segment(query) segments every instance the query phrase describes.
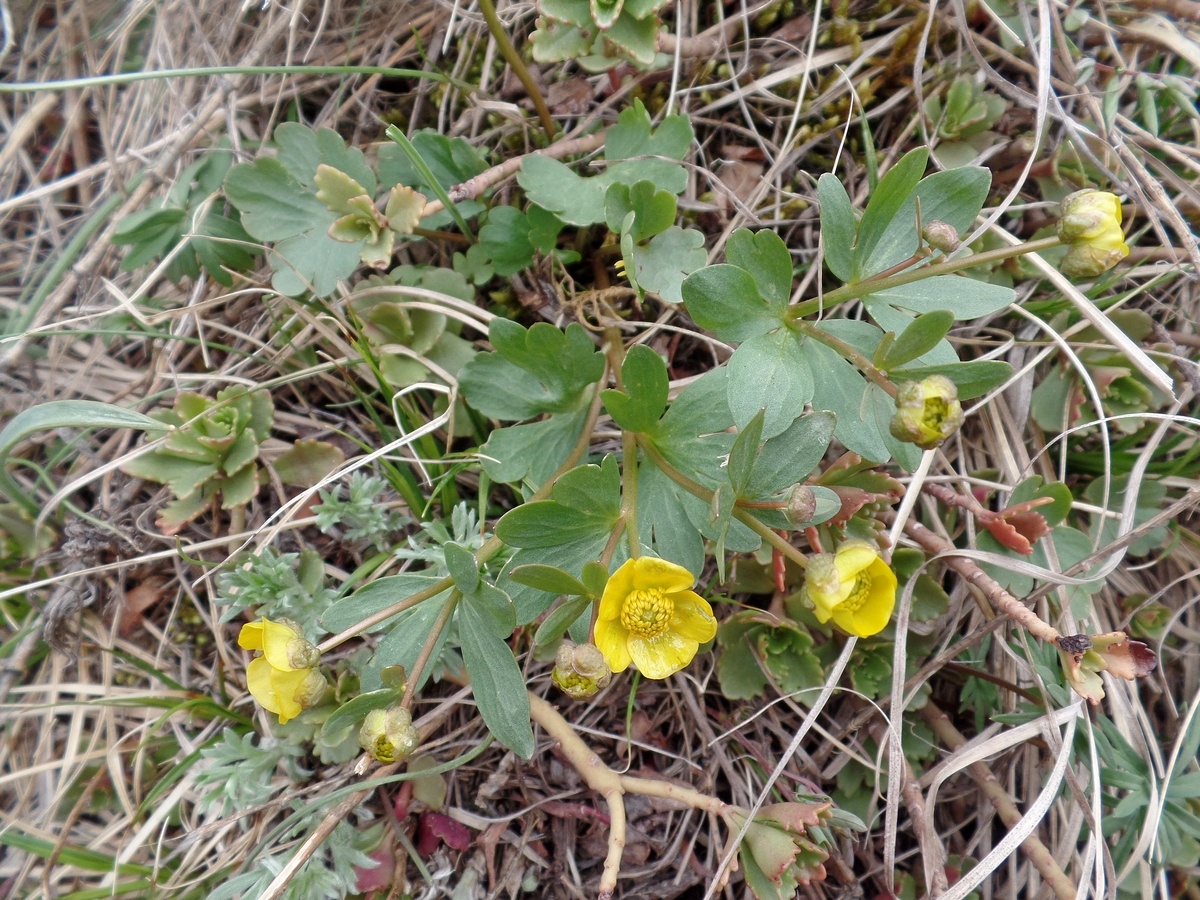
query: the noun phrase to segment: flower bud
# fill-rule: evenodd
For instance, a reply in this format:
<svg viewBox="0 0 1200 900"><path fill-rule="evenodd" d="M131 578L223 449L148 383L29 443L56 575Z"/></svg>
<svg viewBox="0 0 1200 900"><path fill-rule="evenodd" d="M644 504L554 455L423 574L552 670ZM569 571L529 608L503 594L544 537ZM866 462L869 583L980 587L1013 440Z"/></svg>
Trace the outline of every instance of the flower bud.
<svg viewBox="0 0 1200 900"><path fill-rule="evenodd" d="M961 245L958 230L948 223L938 220L934 220L924 225L921 232L922 238L932 247L948 254L958 250Z"/></svg>
<svg viewBox="0 0 1200 900"><path fill-rule="evenodd" d="M309 709L319 704L324 698L329 688L328 682L322 673L316 668L307 669L305 677L296 688L293 696L296 702L304 709Z"/></svg>
<svg viewBox="0 0 1200 900"><path fill-rule="evenodd" d="M785 515L790 523L797 526L805 526L811 523L816 513L817 504L815 492L808 485L798 484L793 488L785 510Z"/></svg>
<svg viewBox="0 0 1200 900"><path fill-rule="evenodd" d="M1063 273L1072 278L1093 278L1107 270L1126 257L1129 251L1121 229L1122 213L1119 199L1112 193L1088 189L1069 194L1061 203L1061 214L1057 226L1058 237L1069 247L1061 265Z"/></svg>
<svg viewBox="0 0 1200 900"><path fill-rule="evenodd" d="M932 375L918 382L906 382L900 385L895 400L897 410L890 423L891 434L899 440L914 444L925 450L935 449L958 430L963 420L963 414L955 383L943 375Z"/></svg>
<svg viewBox="0 0 1200 900"><path fill-rule="evenodd" d="M413 724L410 711L400 705L389 708L373 710L367 714L359 733L359 745L378 761L387 764L407 758L417 748L419 741L419 733Z"/></svg>
<svg viewBox="0 0 1200 900"><path fill-rule="evenodd" d="M560 644L556 657L555 666L551 676L553 683L571 698L577 700L589 699L610 683L612 674L600 650L593 644L576 645L567 639Z"/></svg>

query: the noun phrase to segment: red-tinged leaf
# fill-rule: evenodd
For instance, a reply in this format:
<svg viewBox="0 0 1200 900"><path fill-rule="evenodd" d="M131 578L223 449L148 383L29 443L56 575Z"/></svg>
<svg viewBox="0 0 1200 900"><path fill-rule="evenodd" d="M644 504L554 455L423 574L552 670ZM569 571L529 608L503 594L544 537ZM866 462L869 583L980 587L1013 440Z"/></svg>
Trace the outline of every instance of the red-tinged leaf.
<svg viewBox="0 0 1200 900"><path fill-rule="evenodd" d="M829 521L836 526L844 525L859 510L874 499L872 495L862 489L855 487L837 485L830 487L838 496L841 501L841 510Z"/></svg>
<svg viewBox="0 0 1200 900"><path fill-rule="evenodd" d="M410 780L402 783L396 795L394 802L394 811L396 816L399 821L403 821L408 817L414 793L413 782Z"/></svg>
<svg viewBox="0 0 1200 900"><path fill-rule="evenodd" d="M356 892L360 894L388 888L394 880L395 860L391 845L386 843L367 855L379 864L371 868L360 866L355 867L356 879Z"/></svg>
<svg viewBox="0 0 1200 900"><path fill-rule="evenodd" d="M980 519L980 523L985 527L998 542L1008 549L1021 554L1028 555L1032 553L1033 549L1031 542L1010 523L1001 517Z"/></svg>
<svg viewBox="0 0 1200 900"><path fill-rule="evenodd" d="M1093 645L1091 649L1103 659L1104 669L1115 677L1131 680L1149 675L1157 666L1157 658L1152 649L1145 643L1130 639L1123 631L1092 636Z"/></svg>
<svg viewBox="0 0 1200 900"><path fill-rule="evenodd" d="M418 827L416 845L418 852L424 857L429 857L443 842L452 849L464 851L471 846L471 832L466 826L441 813L428 812L421 815Z"/></svg>
<svg viewBox="0 0 1200 900"><path fill-rule="evenodd" d="M1045 518L1042 514L1033 511L1023 512L1016 512L1004 511L1003 518L1018 532L1031 543L1035 542L1050 532L1050 528Z"/></svg>

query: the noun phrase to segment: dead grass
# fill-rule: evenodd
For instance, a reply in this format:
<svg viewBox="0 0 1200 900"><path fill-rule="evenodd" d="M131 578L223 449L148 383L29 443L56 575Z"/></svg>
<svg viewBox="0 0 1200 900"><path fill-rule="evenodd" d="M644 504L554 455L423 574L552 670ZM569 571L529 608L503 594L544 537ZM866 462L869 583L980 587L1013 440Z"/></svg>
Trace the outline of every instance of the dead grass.
<svg viewBox="0 0 1200 900"><path fill-rule="evenodd" d="M229 291L207 281L177 289L155 272L120 273L112 225L166 191L183 166L221 140L247 155L282 120L329 126L356 145L380 139L379 117L466 137L499 162L534 148L534 120L472 8L447 2L263 4L218 0L58 3L9 1L16 40L3 63L7 83L70 78L122 70L289 64L436 67L467 88L369 77L231 75L148 81L117 87L2 94L0 121L0 313L21 325L0 344L0 402L8 415L48 399L87 398L147 409L179 389L284 378L275 394L279 437L349 434L373 445L375 428L342 412L354 396L344 372L297 361L294 348L319 343L330 358L355 356L334 318L271 294L266 276ZM1177 401L1163 408L1162 429L1131 448L1133 468L1180 458L1195 441L1194 373L1200 120L1192 118L1157 138L1137 116L1131 89L1105 119L1107 83L1172 73L1195 88L1200 55L1197 25L1159 3L1024 6L1023 47L982 4L853 3L801 12L764 24L761 7L741 13L716 57L678 58L678 70L613 82L551 67L539 74L560 88L564 140L610 120L634 96L690 114L699 139L682 207L708 230L713 259L735 227L778 227L802 265L817 259L816 176L835 170L860 204L867 194L863 110L882 169L931 134L919 105L961 71L982 72L988 88L1011 101L986 160L996 175L986 228L1027 236L1049 220L1038 181L1081 158L1128 196L1132 232L1152 256L1120 274L1127 305L1148 310L1163 329L1145 349L1178 366ZM81 865L81 849L153 871L156 896L197 896L257 855L292 799L314 800L362 779L352 764L320 765L301 788L277 771L278 802L224 816L198 810L195 756L228 722L184 703L209 696L250 717L232 625L219 623L208 570L244 544L327 548L330 575L344 577L362 560L324 544L306 514L266 526L284 496L264 490L239 534L190 527L177 543L152 526L162 497L114 468L135 438L50 433L21 453L48 466L42 497L67 484L49 515L77 525L38 566L7 559L0 594L4 618L0 834L24 838L0 851L0 894L16 897L98 896L125 877ZM1060 734L979 731L957 695L968 672L952 659L993 634L977 665L1000 684L1036 688L1039 677L1005 623L989 625L960 580L919 680L969 744L924 729L930 759L901 794L895 759L878 749L897 701L918 686L897 678L892 703L870 704L843 679L814 715L812 697L736 705L720 696L711 655L668 684L642 684L631 712L620 689L566 712L587 742L613 767L670 778L749 807L788 751L778 789L832 792L850 766L866 774L868 834L841 839L826 882L803 889L807 897L879 896L901 874L925 884L927 860L985 857L1011 830L989 795L1030 810L1059 754ZM468 851L441 851L407 872L414 897L518 896L591 897L607 845L603 808L547 745L528 764L496 748L448 776L450 815L473 830ZM1110 682L1105 710L1141 759L1159 776L1200 693L1200 537L1190 508L1173 520L1172 540L1147 557L1121 560L1094 601L1097 630L1128 627L1137 599L1167 609L1158 673L1141 683ZM956 335L975 353L1010 360L1019 374L1008 387L975 408L967 428L921 481L1010 487L1033 473L1055 481L1066 474L1066 441L1048 445L1029 420L1030 391L1062 348L1030 319L1002 316ZM709 817L646 798L632 801L620 896L701 898L724 859L726 835ZM1034 837L1089 897L1116 874L1095 831L1099 788L1081 757L1066 771L1067 786L1032 821ZM428 754L450 760L485 737L465 693L445 684L420 701ZM1047 889L1026 854L1013 848L981 888L983 897L1042 897ZM1143 897L1200 896L1194 868L1153 883L1141 865ZM534 280L517 277L507 289L553 322L565 312ZM962 527L925 495L913 513L952 540ZM676 31L686 39L712 25L708 5L687 3ZM500 8L519 47L532 25L533 3ZM1164 480L1176 498L1195 486L1196 466L1184 463ZM526 660L532 690L548 694L546 665ZM447 264L454 245L424 244L421 258ZM45 622L69 653L49 652L39 638ZM1023 300L1049 296L1031 280L1017 283ZM1081 85L1080 59L1095 59L1094 77ZM365 802L387 821L387 805L377 793ZM801 293L823 276L817 264L801 280ZM1112 449L1121 435L1104 433L1093 446ZM690 327L669 309L657 324ZM1005 710L1017 708L1019 692L1002 690ZM121 611L150 594L140 615ZM1145 857L1158 820L1147 821ZM721 896L744 896L738 879ZM1042 128L1044 152L1027 138ZM708 350L681 366L706 365ZM650 341L666 350L671 330Z"/></svg>

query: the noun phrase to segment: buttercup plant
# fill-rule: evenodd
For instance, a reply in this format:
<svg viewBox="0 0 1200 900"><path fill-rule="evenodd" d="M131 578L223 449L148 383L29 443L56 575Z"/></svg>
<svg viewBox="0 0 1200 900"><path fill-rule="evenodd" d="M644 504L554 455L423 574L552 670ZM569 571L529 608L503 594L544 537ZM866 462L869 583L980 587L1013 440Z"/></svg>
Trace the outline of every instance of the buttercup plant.
<svg viewBox="0 0 1200 900"><path fill-rule="evenodd" d="M899 581L885 535L904 487L893 472L914 472L962 426L965 404L1005 384L1013 369L995 360L964 360L948 336L957 323L998 313L1016 300L1016 291L961 274L980 265L1068 244L1068 275L1088 278L1123 258L1119 202L1099 191L1068 199L1057 236L972 255L959 245L989 199L990 174L968 166L924 176L929 154L922 148L902 156L879 180L861 212L831 173L818 179L823 263L840 285L793 301L796 259L775 231L738 229L729 234L722 262L708 266L702 232L675 224L693 132L685 116L669 115L656 125L637 103L604 133L574 147L580 153L604 149L603 171L583 176L547 153L527 156L516 175L522 195L509 206L487 196L496 181L449 139L424 141L437 172L407 139L370 158L331 134L282 124L267 154L229 169L224 188L247 233L267 243L275 291L311 302L332 294L362 266L386 267L423 225L458 226L471 247L460 262L478 285L552 259L565 229L607 228L627 281L577 305L579 322L523 324L491 313L486 348L471 348L431 383L455 392L471 419L464 433L421 431L431 456L462 435L476 443L455 465L474 468L481 517L458 514L453 535L427 508L418 479L396 475L413 516L430 516L411 548L386 547L391 521L364 509L382 488L352 481L350 502L327 490L316 523L368 539L378 551L355 568L355 584L309 622L293 623L264 618L242 625L237 644L257 654L245 669L246 689L260 706L323 753L366 751L359 764L400 765L418 746L417 699L433 677L466 681L491 736L523 759L536 753L535 722L609 803L612 829L599 892L615 890L625 834L623 793L666 798L707 812L748 838L740 850L751 888L759 893L823 878L835 817L829 800L773 802L755 814L665 781L624 776L591 763L579 735L530 687L546 674L518 662L530 639L557 652L549 679L576 700L639 683L704 669L721 619L731 639L752 638L764 659L760 678L725 672L746 696L781 671L798 690L822 679L847 636L878 643L894 620ZM179 394L174 409L136 427L169 426L165 439L127 471L170 484L178 497L170 521L182 527L219 495L225 506L245 506L259 490L258 452L271 427L271 394L236 387L216 395ZM1154 656L1120 634L1066 636L912 516L896 532L980 588L987 605L1062 653L1066 681L1094 703L1103 696L1099 670L1130 679L1146 674ZM426 313L441 317L417 345L431 351L447 334L445 316L483 328L463 297L434 289L438 283L469 289L466 275L397 272L368 289L387 292L387 303L347 304L372 325L355 334L367 350L410 346ZM730 350L727 360L673 390L669 364L612 309L617 301L682 311ZM769 567L770 608L732 613L733 564ZM645 25L658 6L624 3L588 7L591 24L617 33L625 15ZM1038 539L1057 533L1027 520L1006 546L1035 552ZM409 435L428 409L398 395L388 398ZM443 515L460 504L454 469L436 489ZM367 635L361 650L338 661L332 689L321 664ZM929 495L945 506L977 512L954 488ZM837 316L853 300L866 311L862 320ZM508 511L491 521L483 514L502 502ZM488 216L477 237L467 219Z"/></svg>

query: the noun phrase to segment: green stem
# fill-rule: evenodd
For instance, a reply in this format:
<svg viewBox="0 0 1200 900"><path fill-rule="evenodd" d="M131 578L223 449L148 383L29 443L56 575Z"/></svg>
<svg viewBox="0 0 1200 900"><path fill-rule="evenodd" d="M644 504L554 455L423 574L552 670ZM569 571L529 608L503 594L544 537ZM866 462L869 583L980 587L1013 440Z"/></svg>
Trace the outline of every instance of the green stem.
<svg viewBox="0 0 1200 900"><path fill-rule="evenodd" d="M832 349L860 369L867 378L893 397L897 394L897 387L872 361L850 344L822 330L813 323L803 320L796 320L789 323L791 327L807 335Z"/></svg>
<svg viewBox="0 0 1200 900"><path fill-rule="evenodd" d="M735 505L733 516L761 537L763 541L803 568L807 567L807 557L774 531L744 509L739 508ZM639 435L638 444L647 455L666 475L686 490L708 503L712 502L715 492L680 472L663 457L650 441Z"/></svg>
<svg viewBox="0 0 1200 900"><path fill-rule="evenodd" d="M957 272L1060 246L1062 242L1056 235L1010 247L999 248L933 264L886 277L874 276L852 284L844 285L820 297L796 304L788 311L787 318L793 322L803 317L846 301L857 299L879 291L890 289L924 279Z"/></svg>
<svg viewBox="0 0 1200 900"><path fill-rule="evenodd" d="M439 594L453 586L453 579L447 576L424 589L368 617L350 628L328 638L317 649L325 653L387 619ZM545 499L549 496L557 479L574 468L587 452L601 406L601 387L607 379L602 377L595 391L590 409L579 439L565 461L526 502L533 502ZM476 562L481 566L489 560L504 546L504 542L494 535L475 553Z"/></svg>
<svg viewBox="0 0 1200 900"><path fill-rule="evenodd" d="M400 705L406 709L410 709L415 692L424 670L433 654L442 633L447 625L462 594L457 589L452 591L444 607L431 627L418 656L407 676L404 693Z"/></svg>
<svg viewBox="0 0 1200 900"><path fill-rule="evenodd" d="M553 142L557 129L537 84L506 33L498 16L492 0L478 0L479 8L500 51L523 85L539 116L548 141Z"/></svg>

